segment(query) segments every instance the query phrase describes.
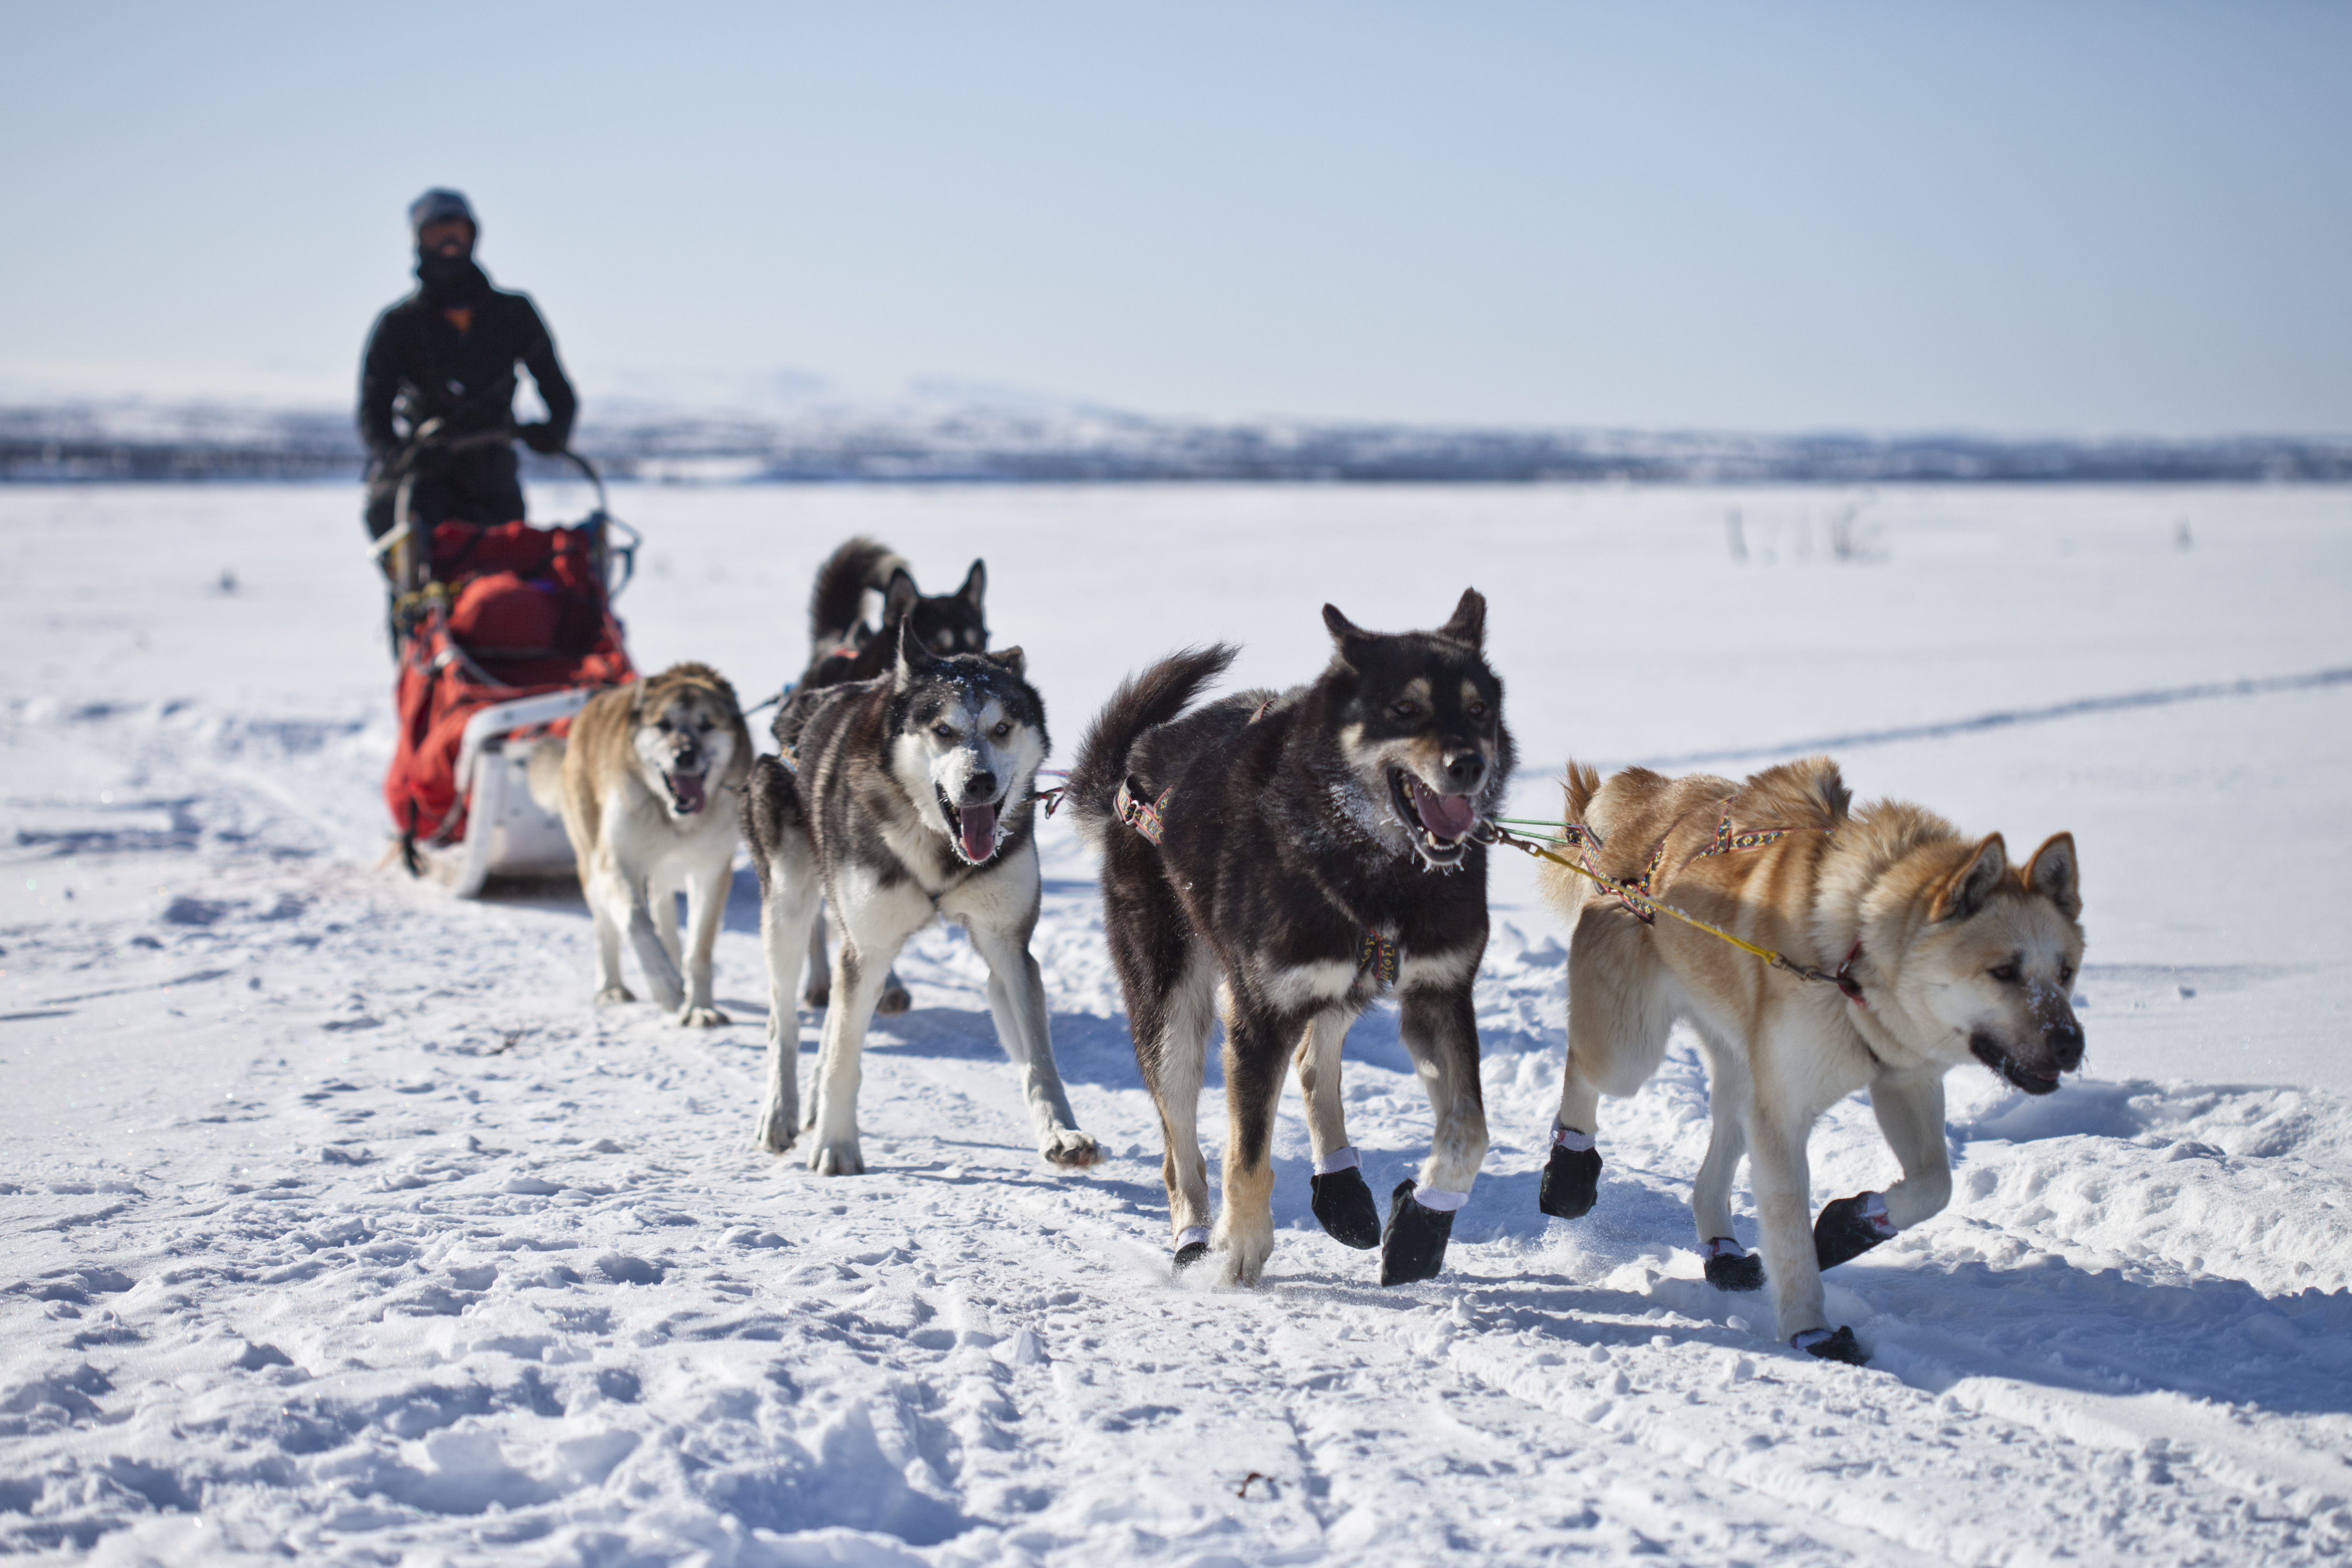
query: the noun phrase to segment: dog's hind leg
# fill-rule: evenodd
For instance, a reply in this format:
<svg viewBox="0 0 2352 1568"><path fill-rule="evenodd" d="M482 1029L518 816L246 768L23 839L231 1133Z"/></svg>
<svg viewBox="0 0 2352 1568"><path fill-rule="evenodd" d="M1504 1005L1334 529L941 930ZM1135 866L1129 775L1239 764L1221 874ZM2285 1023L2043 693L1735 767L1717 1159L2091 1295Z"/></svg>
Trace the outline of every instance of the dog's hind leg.
<svg viewBox="0 0 2352 1568"><path fill-rule="evenodd" d="M1662 967L1649 947L1650 931L1624 910L1594 906L1582 911L1571 938L1569 967L1568 1047L1549 1156L1538 1198L1540 1211L1558 1217L1579 1218L1595 1205L1602 1161L1597 1147L1599 1098L1631 1096L1653 1075L1663 1058L1675 1014Z"/></svg>
<svg viewBox="0 0 2352 1568"><path fill-rule="evenodd" d="M824 922L821 919L811 922L806 952L806 984L802 994L807 1005L814 1008L824 1008L828 1004L831 970L831 959L826 943Z"/></svg>
<svg viewBox="0 0 2352 1568"><path fill-rule="evenodd" d="M758 1148L778 1154L791 1149L801 1122L798 1084L799 1022L793 990L804 946L803 932L818 925L819 901L808 867L799 867L797 878L790 875L780 860L767 878L761 910L761 937L769 977L768 1077L754 1139Z"/></svg>
<svg viewBox="0 0 2352 1568"><path fill-rule="evenodd" d="M1434 1118L1433 1142L1417 1184L1402 1183L1391 1196L1390 1221L1382 1237L1381 1284L1389 1285L1433 1279L1441 1269L1454 1213L1465 1204L1488 1143L1479 1072L1479 1048L1469 976L1466 971L1454 984L1408 988L1401 999L1401 1034L1430 1098Z"/></svg>
<svg viewBox="0 0 2352 1568"><path fill-rule="evenodd" d="M1709 1143L1692 1192L1691 1205L1708 1282L1726 1290L1752 1290L1761 1287L1764 1277L1760 1260L1745 1251L1738 1242L1730 1208L1730 1196L1738 1166L1747 1151L1747 1135L1739 1110L1753 1099L1743 1057L1706 1029L1700 1029L1702 1046L1707 1062L1711 1119Z"/></svg>
<svg viewBox="0 0 2352 1568"><path fill-rule="evenodd" d="M1362 1176L1358 1152L1349 1143L1340 1093L1342 1045L1352 1017L1349 1012L1334 1009L1315 1015L1302 1033L1294 1057L1306 1105L1315 1171L1311 1182L1311 1209L1326 1233L1348 1246L1365 1250L1379 1245L1381 1223L1377 1205Z"/></svg>
<svg viewBox="0 0 2352 1568"><path fill-rule="evenodd" d="M1290 1063L1289 1043L1306 1025L1302 1016L1284 1018L1228 989L1224 1058L1229 1131L1223 1163L1223 1205L1213 1245L1225 1255L1222 1279L1229 1285L1256 1287L1274 1244L1271 1146L1276 1112Z"/></svg>
<svg viewBox="0 0 2352 1568"><path fill-rule="evenodd" d="M1181 957L1165 990L1153 998L1136 1039L1138 1059L1159 1111L1163 1135L1163 1183L1168 1194L1175 1268L1182 1269L1208 1256L1213 1219L1198 1128L1199 1103L1204 1078L1208 1037L1215 1020L1216 970L1204 950L1192 942ZM1130 1005L1130 1018L1139 1016Z"/></svg>

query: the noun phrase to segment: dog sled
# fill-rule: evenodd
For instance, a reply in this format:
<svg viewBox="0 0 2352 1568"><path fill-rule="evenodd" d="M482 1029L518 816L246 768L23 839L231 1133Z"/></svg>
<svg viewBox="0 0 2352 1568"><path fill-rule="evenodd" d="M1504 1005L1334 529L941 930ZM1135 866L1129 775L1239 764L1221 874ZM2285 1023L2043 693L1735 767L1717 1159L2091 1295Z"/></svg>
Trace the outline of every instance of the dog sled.
<svg viewBox="0 0 2352 1568"><path fill-rule="evenodd" d="M425 528L410 516L411 494L422 456L513 438L510 431L488 432L437 445L429 424L402 457L394 525L374 548L388 579L399 734L383 787L402 863L412 876L435 879L460 898L477 897L492 877L554 877L573 871L573 855L561 818L533 800L526 778L530 750L542 739L566 734L572 718L597 690L636 678L612 604L632 577L638 534L609 512L602 479L586 458L564 452L595 489L594 510L580 523L541 528L519 520L492 525L444 521Z"/></svg>

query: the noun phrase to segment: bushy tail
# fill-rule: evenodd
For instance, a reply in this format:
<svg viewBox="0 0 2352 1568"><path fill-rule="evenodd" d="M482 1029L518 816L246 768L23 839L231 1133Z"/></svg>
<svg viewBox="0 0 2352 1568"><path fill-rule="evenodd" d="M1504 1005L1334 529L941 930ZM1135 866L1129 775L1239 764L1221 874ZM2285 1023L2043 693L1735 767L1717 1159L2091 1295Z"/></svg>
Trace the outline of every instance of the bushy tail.
<svg viewBox="0 0 2352 1568"><path fill-rule="evenodd" d="M1185 649L1125 679L1087 729L1066 782L1065 797L1083 831L1098 831L1113 816L1113 798L1127 772L1128 758L1137 740L1148 730L1174 719L1192 702L1203 687L1225 670L1240 651L1231 645L1214 644L1205 647Z"/></svg>
<svg viewBox="0 0 2352 1568"><path fill-rule="evenodd" d="M902 556L878 542L862 535L852 537L838 547L817 572L810 605L812 647L822 654L845 642L863 616L865 593L886 591L894 573L908 566Z"/></svg>

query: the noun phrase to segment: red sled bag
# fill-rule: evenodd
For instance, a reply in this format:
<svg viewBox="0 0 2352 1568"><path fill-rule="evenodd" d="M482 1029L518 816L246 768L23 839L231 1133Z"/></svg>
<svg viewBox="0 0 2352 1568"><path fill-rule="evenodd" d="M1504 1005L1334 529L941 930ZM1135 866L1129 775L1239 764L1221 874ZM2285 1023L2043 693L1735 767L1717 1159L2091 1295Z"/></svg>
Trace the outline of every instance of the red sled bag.
<svg viewBox="0 0 2352 1568"><path fill-rule="evenodd" d="M524 742L567 731L570 715L596 690L636 678L613 611L606 528L614 522L600 510L587 523L543 530L520 521L490 526L443 521L432 530L430 579L398 601L395 612L404 628L395 696L400 732L383 790L408 869L421 876L440 851L463 850L448 878L468 896L492 870L560 871L569 867L568 842L555 865L547 820L523 822L535 809L520 792ZM486 784L496 784L502 801L490 824L472 823ZM501 829L511 843L490 842Z"/></svg>

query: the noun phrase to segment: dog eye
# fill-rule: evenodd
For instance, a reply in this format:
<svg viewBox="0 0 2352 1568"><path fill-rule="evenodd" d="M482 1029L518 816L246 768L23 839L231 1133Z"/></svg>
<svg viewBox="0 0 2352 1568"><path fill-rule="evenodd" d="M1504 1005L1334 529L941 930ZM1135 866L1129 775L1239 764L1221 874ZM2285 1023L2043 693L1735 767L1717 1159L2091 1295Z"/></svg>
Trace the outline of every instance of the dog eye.
<svg viewBox="0 0 2352 1568"><path fill-rule="evenodd" d="M1391 713L1398 719L1409 719L1416 712L1416 706L1411 700L1400 700L1391 705Z"/></svg>
<svg viewBox="0 0 2352 1568"><path fill-rule="evenodd" d="M933 732L941 739L953 740L957 734L953 726L945 722L933 725Z"/></svg>
<svg viewBox="0 0 2352 1568"><path fill-rule="evenodd" d="M2006 963L1993 967L1988 972L1991 978L2004 984L2015 983L2019 974L2018 967L2013 963Z"/></svg>
<svg viewBox="0 0 2352 1568"><path fill-rule="evenodd" d="M1001 721L992 730L992 735L1000 740L1009 735L1013 727L1009 721Z"/></svg>
<svg viewBox="0 0 2352 1568"><path fill-rule="evenodd" d="M1475 700L1467 706L1466 712L1473 720L1483 720L1487 714L1487 705L1479 700Z"/></svg>
<svg viewBox="0 0 2352 1568"><path fill-rule="evenodd" d="M2062 986L2070 983L2075 972L2071 963L2062 961L2058 972L2058 978Z"/></svg>

